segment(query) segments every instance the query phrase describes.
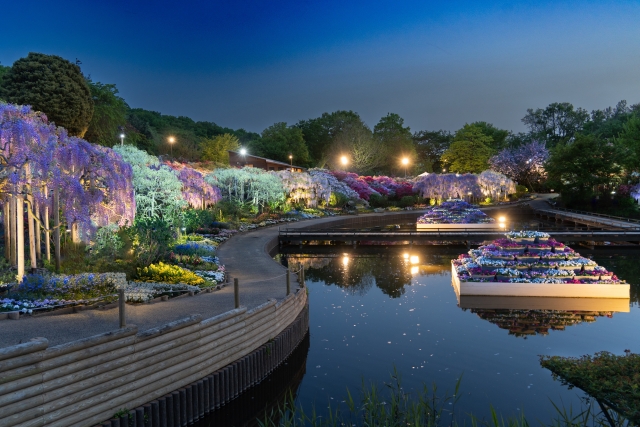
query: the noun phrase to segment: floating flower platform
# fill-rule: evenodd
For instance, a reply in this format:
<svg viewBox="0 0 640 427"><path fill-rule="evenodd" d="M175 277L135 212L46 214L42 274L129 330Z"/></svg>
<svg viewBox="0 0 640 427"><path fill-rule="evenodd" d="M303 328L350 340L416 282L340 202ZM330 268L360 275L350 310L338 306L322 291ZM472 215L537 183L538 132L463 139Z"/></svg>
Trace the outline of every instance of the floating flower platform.
<svg viewBox="0 0 640 427"><path fill-rule="evenodd" d="M417 230L452 229L500 229L500 224L473 205L460 200L453 200L428 208L425 214L418 218L417 223Z"/></svg>
<svg viewBox="0 0 640 427"><path fill-rule="evenodd" d="M490 244L474 249L452 261L452 271L453 285L458 296L497 296L536 297L629 299L630 287L628 283L618 279L616 275L551 238L548 234L534 231L506 233L507 239L499 239ZM527 239L523 243L516 239Z"/></svg>

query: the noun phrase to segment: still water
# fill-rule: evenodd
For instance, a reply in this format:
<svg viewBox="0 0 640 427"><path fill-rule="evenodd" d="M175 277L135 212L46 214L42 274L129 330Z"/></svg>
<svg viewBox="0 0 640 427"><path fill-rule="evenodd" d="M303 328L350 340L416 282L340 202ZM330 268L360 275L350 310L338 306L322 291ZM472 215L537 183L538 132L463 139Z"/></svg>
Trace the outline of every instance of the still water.
<svg viewBox="0 0 640 427"><path fill-rule="evenodd" d="M638 292L640 281L640 250L607 249L592 251L582 248L576 249L632 284L632 299L621 305L596 302L586 310L560 310L564 303L556 301L535 301L518 299L459 301L451 284L450 259L467 250L463 247L429 246L400 247L393 246L350 248L333 246L328 254L320 247L312 247L284 255L292 268L304 264L310 297L310 346L306 361L306 372L300 383L296 382L297 400L308 412L326 413L328 404L334 407L345 398L347 388L356 395L363 382L381 384L389 381L394 366L400 373L405 390L411 391L436 382L439 392L452 392L457 379L462 376L462 396L456 407L456 417L462 420L467 413L487 419L491 405L505 417L522 413L531 421L549 422L555 413L551 400L559 405L579 407L582 392L568 389L552 379L550 373L539 365L538 355L578 356L603 351L622 354L625 349L640 353L640 313Z"/></svg>

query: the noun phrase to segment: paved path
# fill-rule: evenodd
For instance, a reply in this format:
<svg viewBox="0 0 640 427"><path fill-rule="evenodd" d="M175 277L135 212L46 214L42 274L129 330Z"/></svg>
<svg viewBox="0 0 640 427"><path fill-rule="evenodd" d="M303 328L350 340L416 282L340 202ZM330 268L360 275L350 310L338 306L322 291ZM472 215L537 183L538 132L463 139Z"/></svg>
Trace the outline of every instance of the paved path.
<svg viewBox="0 0 640 427"><path fill-rule="evenodd" d="M236 235L221 245L218 250L218 255L231 277L238 277L240 285L240 305L249 308L257 306L272 298L280 299L286 295L285 268L273 260L264 250L266 244L278 235L278 226L262 228ZM77 340L113 330L118 328L118 309L89 310L78 313L70 314L24 317L19 320L0 320L0 347L15 345L35 337L44 337L48 339L51 346ZM233 286L227 286L221 290L211 293L202 293L192 297L185 296L167 301L147 304L127 305L127 325L137 325L139 332L197 313L207 318L223 313L234 308ZM321 223L330 223L345 217L331 217L286 224L288 228L299 228ZM292 290L296 285L296 278L292 275ZM395 213L385 213L391 217Z"/></svg>
<svg viewBox="0 0 640 427"><path fill-rule="evenodd" d="M612 218L582 213L570 212L556 209L551 205L548 202L557 196L557 194L538 194L536 199L532 200L529 204L534 210L552 215L558 215L567 218L572 219L592 225L596 224L600 225L626 229L640 229L640 223L614 219Z"/></svg>

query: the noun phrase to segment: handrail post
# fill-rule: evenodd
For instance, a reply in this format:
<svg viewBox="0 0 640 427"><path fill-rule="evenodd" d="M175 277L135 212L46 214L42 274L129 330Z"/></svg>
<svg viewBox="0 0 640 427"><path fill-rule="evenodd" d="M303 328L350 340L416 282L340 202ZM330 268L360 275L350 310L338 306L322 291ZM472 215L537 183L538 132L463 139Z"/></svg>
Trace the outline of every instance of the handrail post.
<svg viewBox="0 0 640 427"><path fill-rule="evenodd" d="M286 276L286 295L288 296L290 293L290 271L287 267Z"/></svg>
<svg viewBox="0 0 640 427"><path fill-rule="evenodd" d="M239 282L238 278L234 278L234 299L235 307L236 309L240 307L239 296Z"/></svg>
<svg viewBox="0 0 640 427"><path fill-rule="evenodd" d="M119 327L122 328L126 327L126 316L125 311L126 307L125 300L125 292L124 288L120 288L119 290L118 288L119 304Z"/></svg>

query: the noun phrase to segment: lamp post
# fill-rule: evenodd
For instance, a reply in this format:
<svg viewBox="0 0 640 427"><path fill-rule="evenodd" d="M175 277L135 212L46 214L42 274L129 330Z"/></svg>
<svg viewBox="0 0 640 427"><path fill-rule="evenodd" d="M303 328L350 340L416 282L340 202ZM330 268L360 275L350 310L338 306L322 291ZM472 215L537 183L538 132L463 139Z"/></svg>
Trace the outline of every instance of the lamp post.
<svg viewBox="0 0 640 427"><path fill-rule="evenodd" d="M242 167L246 166L246 158L247 150L245 148L241 148L239 152L242 157L242 163L243 161Z"/></svg>
<svg viewBox="0 0 640 427"><path fill-rule="evenodd" d="M407 166L409 162L409 159L405 157L403 158L402 159L402 163L404 167L404 173L405 179L407 176Z"/></svg>
<svg viewBox="0 0 640 427"><path fill-rule="evenodd" d="M290 163L291 169L291 171L293 171L292 164L292 158L293 158L292 154L289 154Z"/></svg>
<svg viewBox="0 0 640 427"><path fill-rule="evenodd" d="M343 155L340 160L341 160L341 164L346 168L347 164L348 166L349 161L347 157Z"/></svg>
<svg viewBox="0 0 640 427"><path fill-rule="evenodd" d="M176 140L175 137L171 136L168 139L168 141L170 145L170 154L172 158L172 150L173 144L174 144Z"/></svg>
<svg viewBox="0 0 640 427"><path fill-rule="evenodd" d="M125 139L125 135L126 134L122 133L120 135L121 142L121 146L123 145L124 137Z"/></svg>

